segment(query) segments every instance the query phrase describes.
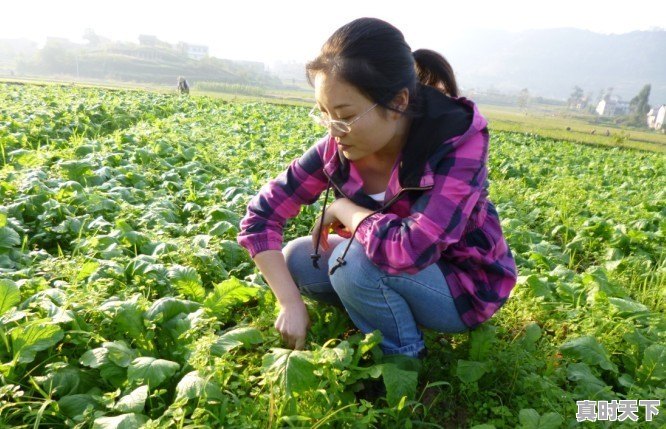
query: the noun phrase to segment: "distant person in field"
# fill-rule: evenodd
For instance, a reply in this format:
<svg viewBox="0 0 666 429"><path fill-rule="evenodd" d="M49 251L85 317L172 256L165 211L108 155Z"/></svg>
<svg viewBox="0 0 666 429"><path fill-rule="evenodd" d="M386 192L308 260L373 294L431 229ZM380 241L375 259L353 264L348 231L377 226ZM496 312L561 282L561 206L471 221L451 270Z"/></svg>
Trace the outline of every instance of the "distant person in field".
<svg viewBox="0 0 666 429"><path fill-rule="evenodd" d="M250 202L240 225L239 243L247 248L278 300L281 309L274 325L290 348L303 349L310 321L302 296L343 307L361 332L382 331L381 347L385 355L425 356L424 327L446 333L462 333L486 321L506 302L516 282L516 264L501 229L497 211L488 198L487 166L489 135L486 121L473 102L459 96L452 68L443 56L431 50L412 51L399 30L385 21L363 17L341 27L326 41L318 57L306 65L307 76L314 89L316 104L309 115L328 132L275 179L266 184ZM297 238L282 248L285 220L298 214L302 205L315 203L324 194L321 213L309 236Z"/></svg>
<svg viewBox="0 0 666 429"><path fill-rule="evenodd" d="M184 77L180 76L178 79L177 88L180 94L189 95L189 86L186 79Z"/></svg>

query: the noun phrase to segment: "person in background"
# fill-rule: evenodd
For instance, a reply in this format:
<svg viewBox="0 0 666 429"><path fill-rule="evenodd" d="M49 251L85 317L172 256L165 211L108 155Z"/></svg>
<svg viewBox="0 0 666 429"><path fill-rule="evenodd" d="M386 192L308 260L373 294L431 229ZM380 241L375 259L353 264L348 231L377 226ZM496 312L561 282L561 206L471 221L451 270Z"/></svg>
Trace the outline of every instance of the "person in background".
<svg viewBox="0 0 666 429"><path fill-rule="evenodd" d="M189 95L189 86L186 79L182 76L178 76L177 86L177 90L178 90L180 94Z"/></svg>
<svg viewBox="0 0 666 429"><path fill-rule="evenodd" d="M316 105L309 115L329 132L250 200L237 241L248 250L279 302L280 310L274 325L290 348L303 349L310 320L302 296L343 307L357 328L366 333L379 330L383 337L381 347L385 355L424 356L426 348L421 328L457 334L473 328L490 318L507 300L516 282L516 264L501 229L498 213L488 197L487 164L489 136L487 122L473 102L459 96L453 69L443 56L431 50L412 51L399 30L385 21L362 17L341 27L325 42L318 57L306 65L306 75L315 92ZM310 236L297 238L282 248L285 220L298 214L302 205L315 203L323 192L325 196L321 213Z"/></svg>

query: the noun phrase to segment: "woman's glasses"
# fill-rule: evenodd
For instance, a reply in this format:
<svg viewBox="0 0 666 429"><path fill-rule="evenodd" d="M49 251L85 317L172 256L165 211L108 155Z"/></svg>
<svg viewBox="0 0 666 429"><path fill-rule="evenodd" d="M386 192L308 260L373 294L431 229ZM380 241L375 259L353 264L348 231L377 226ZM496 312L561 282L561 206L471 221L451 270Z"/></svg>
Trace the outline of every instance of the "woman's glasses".
<svg viewBox="0 0 666 429"><path fill-rule="evenodd" d="M360 119L366 114L376 107L379 104L375 103L368 109L359 115L351 121L335 120L330 119L327 115L322 112L315 105L309 113L309 117L311 117L316 124L323 126L330 129L334 129L339 132L347 134L351 131L351 125Z"/></svg>

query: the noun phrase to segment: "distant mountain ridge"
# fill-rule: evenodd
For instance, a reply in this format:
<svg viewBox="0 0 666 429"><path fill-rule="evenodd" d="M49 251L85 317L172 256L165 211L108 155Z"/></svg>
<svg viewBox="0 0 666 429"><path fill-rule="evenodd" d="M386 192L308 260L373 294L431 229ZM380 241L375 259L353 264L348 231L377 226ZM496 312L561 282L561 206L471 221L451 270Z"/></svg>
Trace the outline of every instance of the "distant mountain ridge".
<svg viewBox="0 0 666 429"><path fill-rule="evenodd" d="M466 89L494 89L505 92L517 92L526 87L531 94L550 98L567 99L576 85L582 88L586 94L591 93L593 99L598 97L600 92L612 86L614 94L628 100L635 96L645 84L652 84L650 104L654 105L666 103L666 30L640 31L617 35L606 35L578 29L560 28L561 29L532 30L515 33L503 31L478 31L472 34L461 35L454 40L446 41L440 50L451 62L461 86Z"/></svg>
<svg viewBox="0 0 666 429"><path fill-rule="evenodd" d="M61 38L49 38L43 48L39 49L36 43L23 39L0 39L0 76L37 76L41 77L64 76L79 78L107 79L121 81L146 82L175 85L176 78L181 75L186 77L190 83L213 82L245 86L274 87L278 88L283 86L279 79L269 73L263 63L246 61L236 61L205 56L199 59L194 59L178 46L173 46L154 37L145 36L145 41L138 43L113 41L95 36L99 41L80 44Z"/></svg>
<svg viewBox="0 0 666 429"><path fill-rule="evenodd" d="M473 90L485 91L492 89L505 93L517 94L526 87L531 95L562 100L568 99L575 86L580 86L593 103L609 88L613 87L613 94L627 101L634 97L645 84L651 84L650 105L655 106L666 104L666 30L640 31L616 35L606 35L573 28L552 29L512 32L496 30L475 30L471 33L458 34L455 38L442 39L426 46L412 46L413 50L422 47L439 50L451 63L463 92ZM25 61L38 52L36 43L24 40L0 40L0 75L14 73L16 56L21 54ZM280 86L266 73L249 74L242 70L237 73L228 63L212 70L223 80L227 70L238 76L233 82ZM273 70L286 84L304 80L304 64L285 63ZM177 70L167 70L163 78L167 82L173 81L175 74L185 74L189 78L203 77L201 70L188 68L178 65ZM127 57L123 66L135 68L142 66L142 61ZM67 65L69 74L76 73L76 64ZM154 80L158 77L154 71L142 73ZM81 74L86 72L86 64L81 61ZM214 80L206 69L206 80ZM130 75L133 80L143 80Z"/></svg>

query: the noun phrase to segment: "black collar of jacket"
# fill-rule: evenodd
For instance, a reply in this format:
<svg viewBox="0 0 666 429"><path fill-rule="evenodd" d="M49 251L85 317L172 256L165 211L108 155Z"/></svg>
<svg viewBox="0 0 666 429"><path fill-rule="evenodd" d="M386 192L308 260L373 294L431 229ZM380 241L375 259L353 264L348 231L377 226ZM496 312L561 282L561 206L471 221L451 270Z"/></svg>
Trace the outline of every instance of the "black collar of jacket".
<svg viewBox="0 0 666 429"><path fill-rule="evenodd" d="M465 104L457 101L447 96L435 88L419 84L417 95L413 109L413 118L407 140L402 152L402 161L399 171L399 180L402 187L418 187L426 165L427 161L442 144L453 137L464 134L471 125L473 117L473 109ZM340 160L339 169L334 173L333 178L337 183L343 183L349 175L349 162L339 150L338 155Z"/></svg>
<svg viewBox="0 0 666 429"><path fill-rule="evenodd" d="M402 187L418 187L428 159L441 147L443 143L456 136L464 134L470 128L473 118L473 109L465 104L449 97L433 87L420 85L415 106L416 110L406 143L402 151L402 162L399 172L399 179ZM448 151L452 150L453 146L449 146Z"/></svg>

